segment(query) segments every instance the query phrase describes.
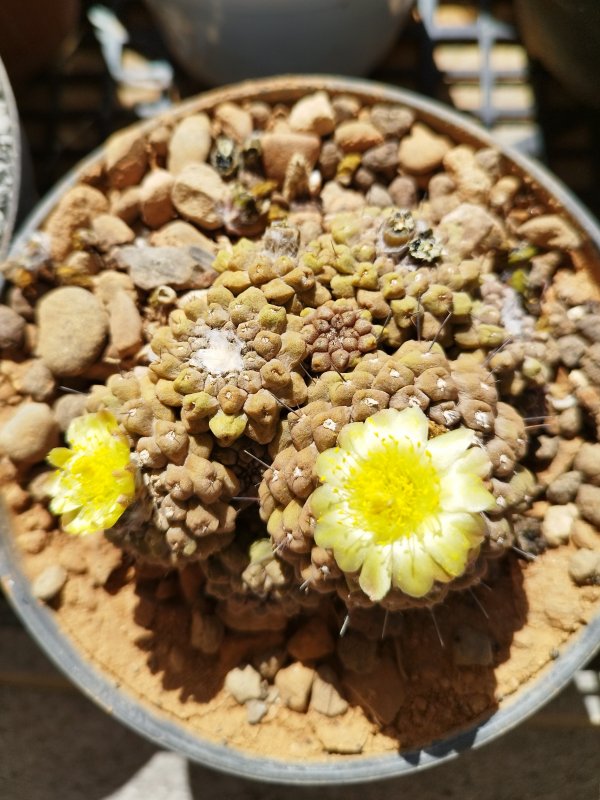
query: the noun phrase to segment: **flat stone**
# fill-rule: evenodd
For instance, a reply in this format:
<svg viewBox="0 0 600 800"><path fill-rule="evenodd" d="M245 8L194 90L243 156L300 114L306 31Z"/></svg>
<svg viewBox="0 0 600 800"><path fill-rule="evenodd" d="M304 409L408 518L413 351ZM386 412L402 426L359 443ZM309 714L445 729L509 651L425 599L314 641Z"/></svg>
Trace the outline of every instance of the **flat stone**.
<svg viewBox="0 0 600 800"><path fill-rule="evenodd" d="M578 519L574 521L571 537L571 541L579 548L585 548L595 550L600 549L600 533L595 527L591 525L583 519Z"/></svg>
<svg viewBox="0 0 600 800"><path fill-rule="evenodd" d="M44 403L26 402L20 406L0 430L0 451L15 461L25 463L34 463L44 460L50 450L58 444L58 427L51 409Z"/></svg>
<svg viewBox="0 0 600 800"><path fill-rule="evenodd" d="M296 662L280 670L275 677L275 685L279 692L281 700L287 707L295 711L303 712L307 710L312 686L316 674L314 670L309 668L298 662Z"/></svg>
<svg viewBox="0 0 600 800"><path fill-rule="evenodd" d="M381 104L376 104L371 108L370 117L370 122L386 137L392 137L401 138L409 131L414 122L415 116L413 111L405 107L395 105Z"/></svg>
<svg viewBox="0 0 600 800"><path fill-rule="evenodd" d="M144 247L128 246L121 249L115 253L115 257L121 268L126 269L135 285L144 290L148 291L163 285L169 285L176 289L206 288L213 281L214 273L201 267L197 259L191 253L189 248L177 247Z"/></svg>
<svg viewBox="0 0 600 800"><path fill-rule="evenodd" d="M500 247L504 243L505 235L500 219L489 212L485 207L472 203L462 203L441 219L436 232L444 244L446 252L453 257L464 259L492 247Z"/></svg>
<svg viewBox="0 0 600 800"><path fill-rule="evenodd" d="M581 471L585 477L586 481L595 484L600 483L600 443L594 443L584 442L576 454L573 466L577 470Z"/></svg>
<svg viewBox="0 0 600 800"><path fill-rule="evenodd" d="M225 688L234 698L238 703L243 704L250 700L261 700L264 696L264 691L261 676L251 665L247 664L244 668L235 668L227 673L224 684Z"/></svg>
<svg viewBox="0 0 600 800"><path fill-rule="evenodd" d="M32 592L34 596L40 600L47 602L52 600L59 594L66 582L68 577L68 573L64 567L58 564L47 566L32 582Z"/></svg>
<svg viewBox="0 0 600 800"><path fill-rule="evenodd" d="M102 351L108 329L108 319L106 313L98 299L90 292L80 287L59 287L52 290L42 298L37 307L38 335L37 353L55 376L75 376L83 373L96 362Z"/></svg>
<svg viewBox="0 0 600 800"><path fill-rule="evenodd" d="M87 227L94 216L108 211L109 203L105 195L94 187L79 184L66 192L49 218L45 228L50 238L50 248L52 257L58 261L63 260L73 248L73 232L79 228Z"/></svg>
<svg viewBox="0 0 600 800"><path fill-rule="evenodd" d="M210 120L206 114L198 113L187 117L177 124L168 146L168 159L167 163L168 169L173 175L177 175L189 164L206 162L211 146Z"/></svg>

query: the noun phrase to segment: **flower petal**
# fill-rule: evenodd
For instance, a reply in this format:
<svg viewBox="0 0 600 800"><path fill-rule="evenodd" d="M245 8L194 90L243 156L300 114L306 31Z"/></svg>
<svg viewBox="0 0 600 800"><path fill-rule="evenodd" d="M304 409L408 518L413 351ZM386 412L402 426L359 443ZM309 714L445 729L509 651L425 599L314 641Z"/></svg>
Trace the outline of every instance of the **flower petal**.
<svg viewBox="0 0 600 800"><path fill-rule="evenodd" d="M340 448L337 447L326 450L319 455L316 460L315 469L320 481L329 483L335 486L342 486L346 483L349 472L356 464L355 459L349 454Z"/></svg>
<svg viewBox="0 0 600 800"><path fill-rule="evenodd" d="M422 597L430 591L435 579L435 574L441 571L438 566L415 540L407 539L394 543L392 547L392 585L409 595L415 597Z"/></svg>
<svg viewBox="0 0 600 800"><path fill-rule="evenodd" d="M383 547L372 547L366 557L361 570L359 578L359 584L361 588L374 603L380 600L387 594L391 586L391 547L387 546Z"/></svg>
<svg viewBox="0 0 600 800"><path fill-rule="evenodd" d="M463 574L468 564L470 551L478 547L483 539L485 525L484 521L480 516L466 513L449 513L440 516L441 529L439 533L428 533L424 541L425 546L431 557L443 570L453 577L457 577Z"/></svg>
<svg viewBox="0 0 600 800"><path fill-rule="evenodd" d="M496 505L495 498L486 488L478 476L453 468L440 477L440 504L443 511L464 512L474 513L491 509Z"/></svg>
<svg viewBox="0 0 600 800"><path fill-rule="evenodd" d="M329 509L339 503L342 498L340 489L329 484L324 484L316 489L310 496L310 505L313 515L318 519L324 515Z"/></svg>
<svg viewBox="0 0 600 800"><path fill-rule="evenodd" d="M482 478L487 478L491 472L492 464L487 452L481 447L477 446L470 449L457 459L455 467L458 471L465 472L470 472Z"/></svg>
<svg viewBox="0 0 600 800"><path fill-rule="evenodd" d="M393 409L385 409L378 412L366 420L366 425L373 424L380 433L389 436L400 444L405 444L407 439L415 448L422 448L427 441L428 433L428 421L426 416L420 408L414 407L409 407L400 411Z"/></svg>
<svg viewBox="0 0 600 800"><path fill-rule="evenodd" d="M474 431L465 427L460 427L429 440L427 444L426 450L431 456L434 467L440 472L444 472L452 466L459 457L463 455L473 442L475 437Z"/></svg>
<svg viewBox="0 0 600 800"><path fill-rule="evenodd" d="M344 426L338 437L338 445L343 449L354 455L358 458L368 458L374 448L379 445L379 440L372 425L365 425L365 423L357 422Z"/></svg>
<svg viewBox="0 0 600 800"><path fill-rule="evenodd" d="M53 466L61 468L72 458L74 454L70 449L63 447L55 447L47 454L47 461Z"/></svg>

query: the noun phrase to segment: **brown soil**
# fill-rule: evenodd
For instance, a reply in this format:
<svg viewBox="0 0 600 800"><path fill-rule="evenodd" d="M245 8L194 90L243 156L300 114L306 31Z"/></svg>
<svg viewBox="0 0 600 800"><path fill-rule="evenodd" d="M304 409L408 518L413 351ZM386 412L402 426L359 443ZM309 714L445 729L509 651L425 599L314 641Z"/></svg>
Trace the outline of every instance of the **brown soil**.
<svg viewBox="0 0 600 800"><path fill-rule="evenodd" d="M378 691L377 709L352 705L345 714L332 720L312 710L299 714L275 702L259 725L249 725L245 709L221 686L227 671L269 646L283 643L279 634L257 636L228 634L217 658L211 660L188 647L189 610L179 598L150 599L144 581L136 580L133 568L125 565L114 570L105 587L97 579L120 563L121 553L101 537L86 537L85 544L54 531L42 553L24 553L23 567L32 580L48 565L59 563L69 567L69 577L56 610L57 621L81 652L124 689L153 710L183 724L203 738L256 754L289 761L340 757L323 752L328 728L342 725L362 745L362 755L380 754L424 745L455 730L472 725L509 701L558 655L570 638L594 615L600 601L600 586L575 587L568 576L567 563L575 548L565 546L548 551L534 562L525 562L512 555L497 563L497 574L470 593L455 594L435 610L435 619L426 611L404 612L401 632L381 645L379 666L364 679ZM453 639L462 624L487 634L493 642L494 662L491 666L456 666L452 659ZM394 724L381 724L373 715L378 709L383 716L398 706ZM348 689L356 678L347 672L343 680Z"/></svg>

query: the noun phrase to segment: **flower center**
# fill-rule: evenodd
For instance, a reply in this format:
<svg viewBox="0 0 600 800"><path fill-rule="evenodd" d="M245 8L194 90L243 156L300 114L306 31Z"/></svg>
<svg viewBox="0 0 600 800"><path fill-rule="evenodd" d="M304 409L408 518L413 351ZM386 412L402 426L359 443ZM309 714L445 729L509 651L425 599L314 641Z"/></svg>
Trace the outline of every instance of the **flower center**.
<svg viewBox="0 0 600 800"><path fill-rule="evenodd" d="M376 544L384 545L414 534L429 516L439 511L440 486L439 478L428 454L418 453L410 443L399 449L397 441L384 444L352 470L346 487L348 508L352 524L371 533Z"/></svg>

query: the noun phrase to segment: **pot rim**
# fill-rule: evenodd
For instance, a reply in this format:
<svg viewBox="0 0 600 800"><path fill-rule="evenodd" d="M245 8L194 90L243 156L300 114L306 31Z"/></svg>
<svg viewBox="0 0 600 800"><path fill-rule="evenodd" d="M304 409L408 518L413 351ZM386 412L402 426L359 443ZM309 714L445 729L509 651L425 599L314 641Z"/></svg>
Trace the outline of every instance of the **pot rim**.
<svg viewBox="0 0 600 800"><path fill-rule="evenodd" d="M12 137L12 152L10 156L10 170L12 177L11 197L8 203L5 218L4 230L0 236L0 262L4 259L8 251L17 215L21 178L21 146L19 117L15 99L7 72L0 57L0 85L2 89L2 94L7 107L10 124L9 133Z"/></svg>
<svg viewBox="0 0 600 800"><path fill-rule="evenodd" d="M30 583L19 566L19 557L11 536L9 518L4 505L0 502L0 581L10 602L28 630L51 659L90 699L130 728L161 747L176 751L203 765L229 774L270 783L314 786L370 782L410 774L455 758L463 751L478 748L518 725L558 694L600 648L600 613L571 639L564 651L525 688L512 695L501 708L471 726L417 750L379 756L351 757L347 760L290 763L247 753L205 740L160 714L120 687L118 681L85 659L58 625L51 611L33 596ZM292 100L319 88L336 93L353 93L368 103L381 102L403 104L416 111L421 120L461 141L496 148L521 171L531 176L553 206L560 206L600 252L600 227L591 214L558 179L528 157L497 141L477 124L442 104L406 90L366 80L324 75L309 75L256 79L209 91L182 103L168 113L134 127L146 133L162 122L213 107L217 102L245 100ZM38 205L24 223L12 246L11 254L15 256L48 215L64 192L77 181L81 173L99 160L105 149L101 146L66 175Z"/></svg>

